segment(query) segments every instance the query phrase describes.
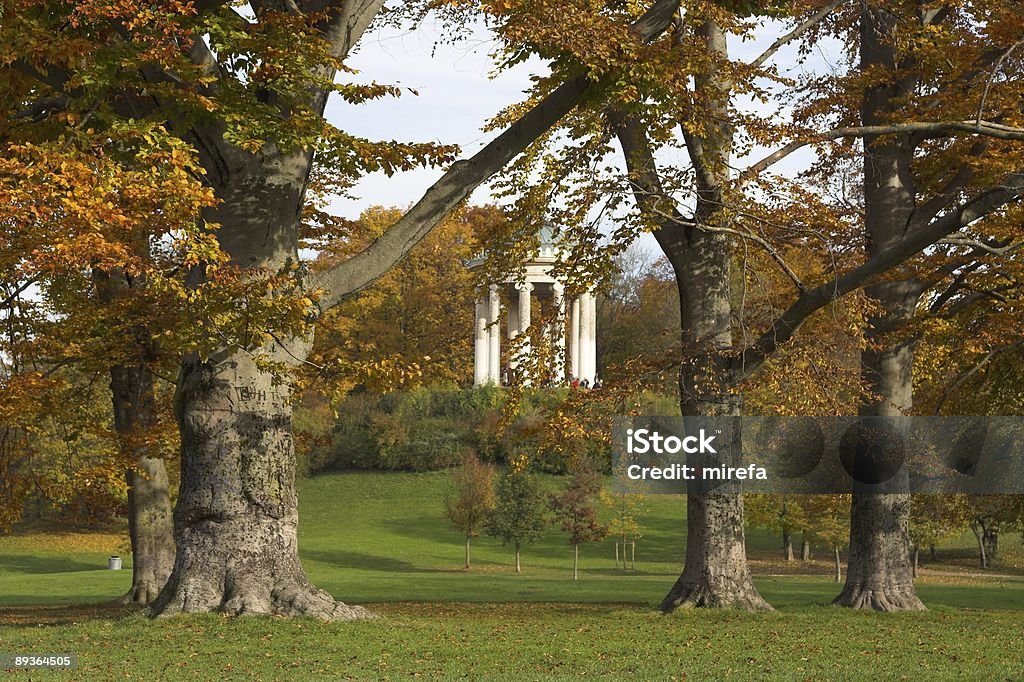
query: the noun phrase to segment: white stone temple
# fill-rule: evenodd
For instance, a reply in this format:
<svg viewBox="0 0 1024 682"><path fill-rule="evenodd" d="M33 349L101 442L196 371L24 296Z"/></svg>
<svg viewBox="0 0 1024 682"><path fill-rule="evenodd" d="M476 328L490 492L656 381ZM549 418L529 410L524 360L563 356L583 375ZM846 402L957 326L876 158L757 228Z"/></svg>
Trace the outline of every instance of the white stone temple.
<svg viewBox="0 0 1024 682"><path fill-rule="evenodd" d="M594 294L589 291L568 302L564 295L564 286L550 274L558 256L551 227L541 229L539 249L514 278L487 287L480 291L476 303L475 328L475 361L474 386L507 384L515 376L519 359L513 356L502 359L503 317L505 335L510 341L515 340L531 325L531 311L540 308L551 311L553 322L545 325L542 331L550 340L554 350L550 375L552 382L559 384L578 379L593 386L596 378L596 307ZM481 257L469 263L471 270L484 263ZM523 352L529 353L530 339L523 339Z"/></svg>

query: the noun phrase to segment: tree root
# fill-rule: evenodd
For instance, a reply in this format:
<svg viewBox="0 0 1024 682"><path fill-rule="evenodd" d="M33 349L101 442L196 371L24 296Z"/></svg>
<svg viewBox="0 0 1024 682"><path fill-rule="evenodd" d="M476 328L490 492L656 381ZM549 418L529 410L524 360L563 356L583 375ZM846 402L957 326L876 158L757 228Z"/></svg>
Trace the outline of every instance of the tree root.
<svg viewBox="0 0 1024 682"><path fill-rule="evenodd" d="M718 585L684 583L680 580L661 603L660 608L663 613L670 613L678 609L702 608L719 609L734 609L752 612L765 611L774 611L773 607L760 596L752 584L725 583Z"/></svg>
<svg viewBox="0 0 1024 682"><path fill-rule="evenodd" d="M860 610L872 610L884 612L911 611L923 611L927 610L913 590L908 591L897 588L887 588L877 589L864 585L848 585L833 601L834 605Z"/></svg>

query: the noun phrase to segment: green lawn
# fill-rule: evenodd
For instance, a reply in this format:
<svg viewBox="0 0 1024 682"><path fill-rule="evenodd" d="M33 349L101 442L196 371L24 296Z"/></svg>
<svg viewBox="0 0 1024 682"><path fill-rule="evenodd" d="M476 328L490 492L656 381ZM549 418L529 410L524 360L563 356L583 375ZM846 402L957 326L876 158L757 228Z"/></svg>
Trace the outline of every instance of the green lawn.
<svg viewBox="0 0 1024 682"><path fill-rule="evenodd" d="M32 673L32 679L79 677L318 679L429 676L534 678L601 674L634 678L853 679L868 676L1014 680L1024 678L1024 653L1018 640L1024 629L1024 579L923 576L918 591L932 610L925 614L852 613L826 606L837 591L825 563L787 565L777 560L777 537L755 531L748 542L759 590L780 611L769 614L686 612L663 618L652 609L676 578L682 561L685 500L671 496L650 497L635 571L624 572L613 567L614 547L608 542L582 548L580 581L571 581L571 551L559 531L525 550L523 575L511 572L511 550L486 537L474 540L474 569L462 569L462 538L447 526L440 509L446 475L357 473L321 477L301 482L300 544L303 561L312 579L344 601L369 605L381 618L371 622L332 624L274 619L230 620L214 616L155 622L116 610L58 606L103 602L126 590L131 571L102 571L108 554L117 552L124 540L117 533L55 534L30 533L0 538L0 652L77 652L78 672ZM1019 537L1004 540L1008 573L1019 570ZM942 554L958 560L970 557L969 542ZM820 575L773 575L796 570Z"/></svg>

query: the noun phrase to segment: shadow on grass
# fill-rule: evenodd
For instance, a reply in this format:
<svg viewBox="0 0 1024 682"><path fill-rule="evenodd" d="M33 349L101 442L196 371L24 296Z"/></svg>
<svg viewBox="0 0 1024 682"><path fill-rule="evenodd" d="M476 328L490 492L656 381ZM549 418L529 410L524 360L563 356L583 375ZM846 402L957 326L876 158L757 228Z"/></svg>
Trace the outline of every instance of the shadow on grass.
<svg viewBox="0 0 1024 682"><path fill-rule="evenodd" d="M461 569L426 568L417 566L408 561L391 557L383 557L340 549L335 551L321 550L302 550L302 559L320 562L338 568L347 568L374 571L400 573L462 573Z"/></svg>
<svg viewBox="0 0 1024 682"><path fill-rule="evenodd" d="M109 621L120 620L130 616L143 614L144 610L140 607L115 605L111 601L95 604L74 604L14 606L0 607L0 626L31 627L64 625L86 621L102 620Z"/></svg>
<svg viewBox="0 0 1024 682"><path fill-rule="evenodd" d="M88 563L63 556L7 555L9 556L0 556L0 572L11 573L38 574L46 574L101 570L107 568L97 563Z"/></svg>

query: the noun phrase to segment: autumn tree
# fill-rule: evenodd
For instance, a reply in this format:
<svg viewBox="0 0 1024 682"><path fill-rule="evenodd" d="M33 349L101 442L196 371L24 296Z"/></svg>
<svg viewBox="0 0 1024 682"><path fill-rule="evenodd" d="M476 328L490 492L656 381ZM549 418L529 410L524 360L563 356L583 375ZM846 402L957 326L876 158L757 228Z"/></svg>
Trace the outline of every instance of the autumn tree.
<svg viewBox="0 0 1024 682"><path fill-rule="evenodd" d="M154 7L127 3L114 7L58 4L37 0L29 6L4 5L5 80L18 80L27 118L74 126L86 118L95 128L140 120L157 120L196 151L202 181L217 203L203 210L199 228L212 231L227 259L217 269L234 272L241 283L260 282L263 299L250 292L226 318L200 316L195 324L215 329L232 321L239 334L221 334L220 343L188 352L180 368L175 405L182 441L181 485L175 515L176 558L172 574L153 608L156 614L217 610L229 613L303 614L329 619L359 617L363 610L344 605L310 583L299 563L289 387L281 373L307 361L314 319L381 276L472 191L573 108L598 80L587 68L557 73L563 84L511 118L506 129L472 158L456 163L386 233L364 249L325 271L310 274L298 260L302 224L334 228L329 215L306 213L310 187L323 196L350 183L362 173L449 163L456 150L434 145L371 142L343 132L324 119L325 103L332 94L354 104L399 92L390 86L336 81L345 59L383 7L384 2L255 4L250 15L233 6L212 2ZM621 57L657 38L670 22L678 3L657 0L644 15L629 15L618 26L615 54ZM200 287L216 274L211 262L201 261L189 267L190 285ZM259 308L261 299L278 304Z"/></svg>
<svg viewBox="0 0 1024 682"><path fill-rule="evenodd" d="M579 546L585 543L601 541L607 534L609 529L598 521L596 506L602 487L600 474L589 459L582 459L576 463L565 488L562 492L551 496L549 505L554 514L553 520L568 536L568 542L573 548L573 579L578 580L578 568Z"/></svg>
<svg viewBox="0 0 1024 682"><path fill-rule="evenodd" d="M922 546L929 548L934 558L935 547L944 541L955 538L963 533L968 524L968 514L969 504L966 496L951 494L918 494L911 497L910 535L912 543L913 561L913 573L916 578L919 565L919 557Z"/></svg>
<svg viewBox="0 0 1024 682"><path fill-rule="evenodd" d="M802 503L806 518L807 527L811 536L832 550L834 561L834 574L836 583L842 582L841 550L849 541L850 519L850 495L822 495L806 495Z"/></svg>
<svg viewBox="0 0 1024 682"><path fill-rule="evenodd" d="M613 134L623 150L629 176L620 187L632 191L641 229L651 229L675 270L682 308L682 414L736 416L742 411L737 390L824 307L865 288L862 312L869 317L863 381L871 392L860 408L864 416L904 413L910 405L894 393L897 367L909 367L908 340L886 337L894 327L891 294L912 308L917 286L905 286L905 275L920 266L921 252L945 240L963 240L1018 204L1022 186L1016 163L1021 133L1012 105L1014 84L989 76L1018 60L1009 38L1020 11L982 2L928 9L915 3L858 6L837 2L792 3L791 28L757 58L743 64L730 58L726 38L750 30L730 5L693 3L678 23L673 48L655 70L638 72L630 83L619 83L600 106L579 114L561 128L570 140L561 152L526 156L508 182L521 184L527 168L543 168L551 183L517 194L522 211L554 213L578 244L571 257L594 270L632 235L625 226L614 230L613 247L600 257L595 218L624 205L611 176L593 171L604 163ZM683 605L767 607L750 582L743 549L741 499L735 496L688 495L687 567L662 605L668 611ZM869 608L920 609L909 571L905 496L868 494L864 489L854 496L850 572L840 603ZM744 317L732 270L738 246L763 252L791 285L788 299L757 327L735 324ZM829 34L853 47L852 69L838 74L832 69L795 89L770 62L784 45L799 40L807 44ZM825 178L854 162L863 210L846 200L831 202L832 192L771 173L774 164L811 145L824 160L814 168ZM797 112L792 122L758 116L735 105L738 96L763 97L778 84L797 94ZM792 141L738 170L733 161L736 145L772 147L780 139ZM830 258L828 268L808 268L786 257L791 250L824 249ZM682 146L690 167L679 168L657 163L656 151ZM592 56L585 45L553 37L547 49L561 49L582 60ZM567 199L549 210L551 193ZM952 68L939 68L939 57L954 60ZM928 273L952 278L955 269Z"/></svg>
<svg viewBox="0 0 1024 682"><path fill-rule="evenodd" d="M496 489L496 501L487 523L487 533L502 540L503 544L512 544L515 555L515 573L521 573L521 553L522 545L534 542L541 538L547 525L547 499L542 489L540 481L529 469L529 459L523 455L511 460L505 473L499 478Z"/></svg>
<svg viewBox="0 0 1024 682"><path fill-rule="evenodd" d="M745 502L746 521L750 526L772 530L780 533L782 554L785 561L794 560L793 535L797 532L804 531L806 536L807 522L807 514L802 504L802 496L761 494L746 497Z"/></svg>
<svg viewBox="0 0 1024 682"><path fill-rule="evenodd" d="M601 330L597 340L598 366L602 368L604 380L609 381L629 380L630 363L653 358L671 357L678 353L677 331L679 324L678 295L668 263L663 259L657 260L650 254L635 247L616 256L610 286L597 302L597 326ZM676 392L675 379L669 374L663 382L651 383L651 389L670 394Z"/></svg>
<svg viewBox="0 0 1024 682"><path fill-rule="evenodd" d="M212 203L212 195L194 176L198 168L188 146L159 125L139 121L135 126L107 125L99 120L81 121L97 127L67 126L76 114L62 111L51 120L20 108L29 94L23 80L11 79L3 86L11 97L4 105L16 108L0 118L0 135L6 152L0 166L0 246L3 253L4 309L11 323L1 352L27 368L50 374L65 366L86 374L105 374L114 411L114 427L127 469L129 530L132 543L133 584L122 600L145 605L155 598L170 573L174 548L167 470L163 461L176 444L166 389L161 401L153 384L156 375L173 376L178 354L161 352L164 336L190 319L190 303L173 292L183 286L182 266L191 258L209 257L216 252L215 241L195 228L196 213ZM45 400L60 411L72 406ZM158 291L149 290L145 283L156 283Z"/></svg>
<svg viewBox="0 0 1024 682"><path fill-rule="evenodd" d="M471 355L470 337L465 333L475 300L473 275L465 265L483 249L478 236L489 222L504 220L504 215L494 207L471 207L459 210L443 221L396 266L358 295L340 304L320 321L310 361L324 370L316 372L317 386L335 386L325 392L341 395L360 383L371 390L387 384L387 370L415 366L421 369L415 380L426 384L465 384L473 380L465 359ZM365 210L354 225L347 228L353 237L325 244L314 267L324 268L367 246L402 217L401 209L375 207Z"/></svg>
<svg viewBox="0 0 1024 682"><path fill-rule="evenodd" d="M488 518L495 506L494 483L494 470L492 466L481 462L474 454L470 453L465 456L461 465L451 472L451 485L445 496L444 502L446 518L465 535L465 568L469 569L471 565L470 546L472 538L478 536L484 529Z"/></svg>
<svg viewBox="0 0 1024 682"><path fill-rule="evenodd" d="M626 548L628 544L632 551L631 557L635 557L635 543L641 536L641 526L638 519L645 509L645 499L642 494L625 492L618 493L602 490L600 497L601 501L611 514L606 530L608 535L615 538L621 545L623 554L622 559L623 568L627 566Z"/></svg>

